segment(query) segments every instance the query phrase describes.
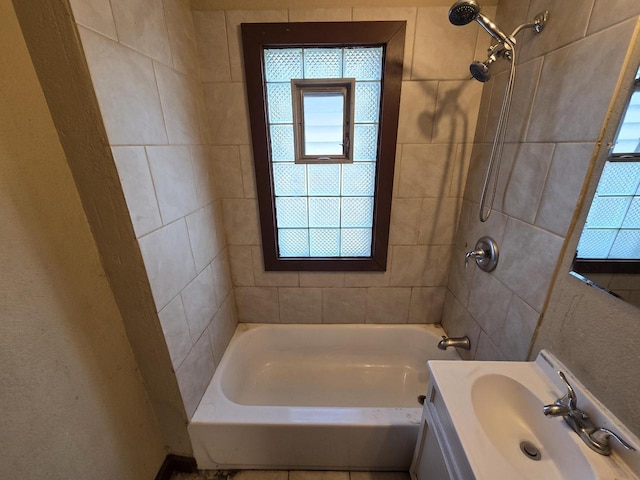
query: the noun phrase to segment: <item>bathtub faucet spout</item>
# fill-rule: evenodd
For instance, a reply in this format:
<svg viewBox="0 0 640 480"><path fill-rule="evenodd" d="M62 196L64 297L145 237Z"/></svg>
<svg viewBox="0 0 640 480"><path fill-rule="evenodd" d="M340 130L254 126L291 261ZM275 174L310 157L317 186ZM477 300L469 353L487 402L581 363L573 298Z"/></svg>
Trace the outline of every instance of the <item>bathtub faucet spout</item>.
<svg viewBox="0 0 640 480"><path fill-rule="evenodd" d="M437 345L440 350L445 350L449 347L464 348L462 349L470 350L471 345L468 336L460 337L450 337L442 336L442 341L441 339Z"/></svg>

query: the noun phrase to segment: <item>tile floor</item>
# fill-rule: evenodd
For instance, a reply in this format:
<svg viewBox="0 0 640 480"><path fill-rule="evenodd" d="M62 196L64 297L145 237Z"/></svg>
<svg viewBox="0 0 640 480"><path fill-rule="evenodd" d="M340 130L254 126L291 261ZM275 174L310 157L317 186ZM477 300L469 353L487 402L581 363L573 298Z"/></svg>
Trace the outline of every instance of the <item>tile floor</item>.
<svg viewBox="0 0 640 480"><path fill-rule="evenodd" d="M408 472L378 472L336 471L304 471L294 470L290 471L282 470L242 470L238 471L205 471L193 474L177 473L172 476L172 480L410 480Z"/></svg>

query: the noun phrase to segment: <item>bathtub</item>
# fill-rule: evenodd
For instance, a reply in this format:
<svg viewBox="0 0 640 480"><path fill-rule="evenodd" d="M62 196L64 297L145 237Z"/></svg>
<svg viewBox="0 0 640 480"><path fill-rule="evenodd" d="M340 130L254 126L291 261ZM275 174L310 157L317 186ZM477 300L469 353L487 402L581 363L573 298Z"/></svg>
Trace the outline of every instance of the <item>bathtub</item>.
<svg viewBox="0 0 640 480"><path fill-rule="evenodd" d="M427 359L460 359L454 348L443 352L435 347L444 331L435 325L301 325L239 324L237 329L188 427L197 463L200 469L251 469L408 470L417 437L422 409L417 396L425 394L428 380Z"/></svg>

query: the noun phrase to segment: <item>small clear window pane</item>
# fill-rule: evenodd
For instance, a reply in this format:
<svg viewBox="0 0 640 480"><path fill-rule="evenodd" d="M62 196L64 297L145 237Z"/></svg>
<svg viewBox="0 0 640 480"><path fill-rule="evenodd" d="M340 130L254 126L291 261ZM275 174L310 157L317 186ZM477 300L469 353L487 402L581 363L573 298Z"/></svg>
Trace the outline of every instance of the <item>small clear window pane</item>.
<svg viewBox="0 0 640 480"><path fill-rule="evenodd" d="M342 196L372 196L374 192L375 180L375 163L356 163L342 166Z"/></svg>
<svg viewBox="0 0 640 480"><path fill-rule="evenodd" d="M276 197L276 215L278 226L284 228L308 228L308 214L307 199L304 197Z"/></svg>
<svg viewBox="0 0 640 480"><path fill-rule="evenodd" d="M640 153L640 91L635 91L632 96L618 133L612 153L616 154L631 153Z"/></svg>
<svg viewBox="0 0 640 480"><path fill-rule="evenodd" d="M345 127L344 123L345 111L345 95L337 92L303 92L303 112L304 138L303 152L304 156L340 156L344 155L343 145L345 136Z"/></svg>
<svg viewBox="0 0 640 480"><path fill-rule="evenodd" d="M340 198L336 197L322 198L324 197L309 197L309 225L311 228L330 227L340 227Z"/></svg>

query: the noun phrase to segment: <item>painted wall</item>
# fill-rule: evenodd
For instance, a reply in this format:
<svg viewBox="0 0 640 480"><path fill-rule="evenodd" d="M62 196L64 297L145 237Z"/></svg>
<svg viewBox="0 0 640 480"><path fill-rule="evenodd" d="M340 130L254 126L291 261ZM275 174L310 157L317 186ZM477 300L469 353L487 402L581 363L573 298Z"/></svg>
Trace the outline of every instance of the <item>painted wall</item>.
<svg viewBox="0 0 640 480"><path fill-rule="evenodd" d="M468 355L482 360L504 359L525 360L554 276L594 152L640 11L636 1L609 2L602 0L556 2L549 0L506 0L499 5L496 21L506 32L533 18L539 11L550 10L550 22L539 36L530 31L518 36L517 77L494 209L488 222L482 224L478 219L480 194L508 73L504 62L500 73L485 85L457 239L443 324L450 335L468 334L476 346ZM496 271L487 274L474 267L464 268L464 252L472 249L478 237L491 235L500 245L500 261Z"/></svg>
<svg viewBox="0 0 640 480"><path fill-rule="evenodd" d="M239 320L243 322L323 323L435 323L441 320L457 221L460 210L482 89L480 83L468 81L468 65L488 44L489 37L476 24L457 29L447 22L448 6L442 2L435 6L416 7L426 2L412 2L411 6L391 7L396 2L377 2L376 6L364 7L361 2L347 2L341 7L310 9L299 8L305 2L238 2L236 7L247 10L217 10L218 2L192 2L197 45L210 127L216 189L221 201ZM348 21L353 20L407 20L407 30L391 225L388 267L385 273L329 273L265 272L263 266L245 89L239 23L247 22Z"/></svg>
<svg viewBox="0 0 640 480"><path fill-rule="evenodd" d="M155 476L166 454L163 440L128 341L121 316L108 283L77 191L10 1L0 0L0 109L3 113L0 119L0 273L0 399L3 415L0 443L3 459L0 465L0 478L40 478L63 479L81 478L112 479L116 478L147 479Z"/></svg>
<svg viewBox="0 0 640 480"><path fill-rule="evenodd" d="M149 1L145 0L73 0L71 3L114 159L150 284L157 314L161 323L188 418L192 415L211 378L237 323L219 202L213 187L208 128L196 54L194 29L188 3L182 0Z"/></svg>

